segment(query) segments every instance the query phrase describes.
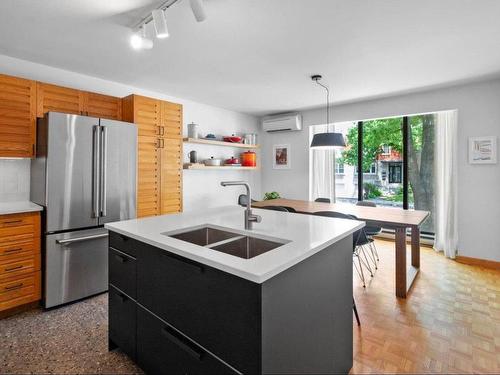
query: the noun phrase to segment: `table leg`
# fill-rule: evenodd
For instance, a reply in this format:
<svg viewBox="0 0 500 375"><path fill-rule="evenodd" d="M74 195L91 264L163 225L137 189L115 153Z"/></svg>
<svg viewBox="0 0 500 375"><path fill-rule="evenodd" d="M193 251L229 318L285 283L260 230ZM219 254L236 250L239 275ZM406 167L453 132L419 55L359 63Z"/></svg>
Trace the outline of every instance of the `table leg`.
<svg viewBox="0 0 500 375"><path fill-rule="evenodd" d="M420 229L417 227L412 227L411 232L411 242L412 266L419 268L420 266Z"/></svg>
<svg viewBox="0 0 500 375"><path fill-rule="evenodd" d="M395 233L395 256L395 275L396 277L395 282L396 292L396 296L400 298L406 298L407 290L407 280L406 257L406 228L396 228Z"/></svg>

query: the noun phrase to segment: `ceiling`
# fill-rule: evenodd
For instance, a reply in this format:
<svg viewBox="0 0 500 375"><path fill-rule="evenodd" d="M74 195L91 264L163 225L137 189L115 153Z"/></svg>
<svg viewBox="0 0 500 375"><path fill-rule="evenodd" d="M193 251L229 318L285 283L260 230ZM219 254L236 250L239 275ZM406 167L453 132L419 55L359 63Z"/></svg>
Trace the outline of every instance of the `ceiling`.
<svg viewBox="0 0 500 375"><path fill-rule="evenodd" d="M179 1L166 13L171 37L156 41L153 50L134 51L129 46L130 27L162 1L141 0L1 0L0 5L0 53L28 60L234 110L258 115L314 107L324 103L324 91L309 80L311 74L320 73L332 88L334 101L338 103L383 96L441 86L493 76L500 75L500 0L205 0L207 21L196 24L187 0Z"/></svg>

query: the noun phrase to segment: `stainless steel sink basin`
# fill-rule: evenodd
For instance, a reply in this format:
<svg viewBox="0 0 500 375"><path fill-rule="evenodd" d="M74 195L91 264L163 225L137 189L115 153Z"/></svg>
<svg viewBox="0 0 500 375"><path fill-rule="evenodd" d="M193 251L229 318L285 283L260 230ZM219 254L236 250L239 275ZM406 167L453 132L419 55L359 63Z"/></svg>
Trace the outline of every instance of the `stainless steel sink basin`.
<svg viewBox="0 0 500 375"><path fill-rule="evenodd" d="M237 233L230 232L206 226L198 229L192 230L187 231L176 234L167 234L171 237L201 246L206 246L212 244L238 236Z"/></svg>
<svg viewBox="0 0 500 375"><path fill-rule="evenodd" d="M211 225L204 225L200 226L187 228L170 232L165 232L161 234L193 244L231 255L246 259L252 258L279 247L291 241L263 236L250 236L245 232L241 232L221 227L221 228Z"/></svg>
<svg viewBox="0 0 500 375"><path fill-rule="evenodd" d="M211 249L242 258L249 259L274 249L283 245L283 243L276 242L249 236L243 236L228 242L218 245L211 247Z"/></svg>

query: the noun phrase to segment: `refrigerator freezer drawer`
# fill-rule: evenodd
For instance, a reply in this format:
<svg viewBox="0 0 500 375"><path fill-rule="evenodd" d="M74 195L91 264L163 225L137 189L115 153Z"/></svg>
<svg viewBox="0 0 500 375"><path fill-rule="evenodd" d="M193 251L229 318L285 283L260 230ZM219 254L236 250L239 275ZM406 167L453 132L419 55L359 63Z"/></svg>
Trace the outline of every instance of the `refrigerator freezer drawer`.
<svg viewBox="0 0 500 375"><path fill-rule="evenodd" d="M108 290L108 234L106 229L102 228L47 235L45 237L46 244L45 259L45 282L44 307L47 308L73 301Z"/></svg>

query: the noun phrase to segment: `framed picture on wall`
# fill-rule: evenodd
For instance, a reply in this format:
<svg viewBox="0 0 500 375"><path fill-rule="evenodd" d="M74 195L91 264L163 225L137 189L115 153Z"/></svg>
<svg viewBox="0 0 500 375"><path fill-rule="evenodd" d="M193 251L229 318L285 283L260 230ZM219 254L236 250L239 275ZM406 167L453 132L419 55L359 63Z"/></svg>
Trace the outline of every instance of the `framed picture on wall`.
<svg viewBox="0 0 500 375"><path fill-rule="evenodd" d="M291 161L290 144L278 144L273 146L273 169L291 169Z"/></svg>
<svg viewBox="0 0 500 375"><path fill-rule="evenodd" d="M469 164L493 164L497 163L497 136L487 136L485 137L473 137L469 138Z"/></svg>

